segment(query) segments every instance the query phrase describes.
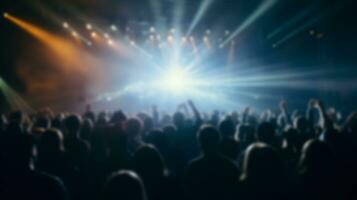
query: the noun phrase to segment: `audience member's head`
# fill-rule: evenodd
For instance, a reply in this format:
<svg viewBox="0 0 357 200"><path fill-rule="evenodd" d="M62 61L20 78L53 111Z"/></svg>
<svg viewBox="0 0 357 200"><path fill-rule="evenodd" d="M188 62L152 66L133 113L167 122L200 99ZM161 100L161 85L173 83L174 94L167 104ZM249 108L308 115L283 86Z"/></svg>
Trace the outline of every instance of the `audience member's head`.
<svg viewBox="0 0 357 200"><path fill-rule="evenodd" d="M123 111L120 110L115 112L114 113L111 118L110 121L110 122L115 124L119 124L125 121L127 118Z"/></svg>
<svg viewBox="0 0 357 200"><path fill-rule="evenodd" d="M181 112L176 112L175 114L174 112L173 118L173 122L176 127L177 128L179 129L183 127L185 122L185 117L183 113Z"/></svg>
<svg viewBox="0 0 357 200"><path fill-rule="evenodd" d="M256 136L259 141L272 145L274 145L275 141L275 128L273 124L269 122L264 122L260 124L257 129Z"/></svg>
<svg viewBox="0 0 357 200"><path fill-rule="evenodd" d="M246 124L241 124L243 125L239 125L238 132L237 136L239 141L241 142L248 143L248 144L254 142L255 140L254 127L250 125Z"/></svg>
<svg viewBox="0 0 357 200"><path fill-rule="evenodd" d="M224 137L234 137L234 135L236 131L236 126L231 118L229 118L229 117L225 119L220 122L219 126L219 130L223 138Z"/></svg>
<svg viewBox="0 0 357 200"><path fill-rule="evenodd" d="M90 140L91 135L93 131L93 123L91 119L87 118L85 120L84 118L80 131L80 136L81 138L86 140Z"/></svg>
<svg viewBox="0 0 357 200"><path fill-rule="evenodd" d="M242 179L245 180L254 180L252 181L265 180L270 181L275 179L279 179L284 172L284 167L282 159L279 155L275 149L263 143L254 143L248 147L245 153L243 162L243 166Z"/></svg>
<svg viewBox="0 0 357 200"><path fill-rule="evenodd" d="M130 171L120 171L111 175L108 180L107 180L104 188L103 197L104 200L146 200L146 194L144 185L142 181L138 175L134 172Z"/></svg>
<svg viewBox="0 0 357 200"><path fill-rule="evenodd" d="M46 129L51 127L51 120L46 116L39 116L36 120L34 126L39 128L43 128Z"/></svg>
<svg viewBox="0 0 357 200"><path fill-rule="evenodd" d="M78 136L81 125L81 120L80 116L75 114L70 114L72 115L67 116L64 121L64 125L70 136Z"/></svg>
<svg viewBox="0 0 357 200"><path fill-rule="evenodd" d="M164 162L159 151L153 146L149 145L144 145L137 150L134 155L134 162L135 168L138 173L144 180L145 181L146 179L159 178L163 176L164 174Z"/></svg>
<svg viewBox="0 0 357 200"><path fill-rule="evenodd" d="M200 129L198 133L198 141L200 145L202 153L206 155L209 154L213 154L217 152L219 143L220 141L220 135L218 131L213 126L207 125L203 125Z"/></svg>
<svg viewBox="0 0 357 200"><path fill-rule="evenodd" d="M5 164L9 166L11 170L15 170L19 169L20 170L29 169L31 166L34 154L34 140L31 135L20 132L21 133L15 134L10 134L12 133L7 134L5 138L4 139L3 137L5 146L3 146L3 150L2 155L4 159L4 163L2 164Z"/></svg>
<svg viewBox="0 0 357 200"><path fill-rule="evenodd" d="M126 132L127 132L129 137L134 138L138 137L141 133L142 129L142 123L140 119L136 118L131 118L127 120L125 124Z"/></svg>
<svg viewBox="0 0 357 200"><path fill-rule="evenodd" d="M63 136L61 132L57 129L49 129L45 131L41 137L38 149L39 154L44 153L53 153L60 152L64 150L63 141Z"/></svg>
<svg viewBox="0 0 357 200"><path fill-rule="evenodd" d="M300 159L300 166L301 173L316 173L325 172L325 170L329 170L331 165L333 164L333 154L329 146L324 142L317 140L310 140L305 143L303 147L302 152Z"/></svg>

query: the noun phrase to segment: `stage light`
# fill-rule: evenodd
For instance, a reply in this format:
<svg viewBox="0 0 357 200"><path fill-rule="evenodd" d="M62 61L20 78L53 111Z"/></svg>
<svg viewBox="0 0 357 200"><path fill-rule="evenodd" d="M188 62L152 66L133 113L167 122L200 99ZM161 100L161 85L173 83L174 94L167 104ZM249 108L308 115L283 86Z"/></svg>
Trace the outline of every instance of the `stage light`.
<svg viewBox="0 0 357 200"><path fill-rule="evenodd" d="M152 42L155 38L154 35L150 35L149 38Z"/></svg>
<svg viewBox="0 0 357 200"><path fill-rule="evenodd" d="M193 42L195 41L193 40L195 40L193 36L190 36L190 41Z"/></svg>
<svg viewBox="0 0 357 200"><path fill-rule="evenodd" d="M116 32L117 31L117 27L115 25L111 25L110 28L113 32Z"/></svg>
<svg viewBox="0 0 357 200"><path fill-rule="evenodd" d="M4 18L6 18L10 15L6 12L3 13Z"/></svg>
<svg viewBox="0 0 357 200"><path fill-rule="evenodd" d="M111 40L108 40L107 42L109 46L111 46L115 43Z"/></svg>
<svg viewBox="0 0 357 200"><path fill-rule="evenodd" d="M111 38L110 37L108 33L104 33L104 37L107 39Z"/></svg>
<svg viewBox="0 0 357 200"><path fill-rule="evenodd" d="M74 31L71 32L73 33L71 33L73 37L78 38L78 33Z"/></svg>
<svg viewBox="0 0 357 200"><path fill-rule="evenodd" d="M86 25L86 29L88 30L92 30L92 25L88 23Z"/></svg>
<svg viewBox="0 0 357 200"><path fill-rule="evenodd" d="M97 37L97 33L96 32L92 32L91 35L92 38L96 38Z"/></svg>
<svg viewBox="0 0 357 200"><path fill-rule="evenodd" d="M206 44L209 40L207 36L204 36L203 39L203 40Z"/></svg>
<svg viewBox="0 0 357 200"><path fill-rule="evenodd" d="M69 24L67 22L63 22L63 24L62 24L65 29L68 29L69 28Z"/></svg>
<svg viewBox="0 0 357 200"><path fill-rule="evenodd" d="M131 40L130 43L131 46L135 46L135 41Z"/></svg>
<svg viewBox="0 0 357 200"><path fill-rule="evenodd" d="M262 1L262 2L256 9L248 18L244 20L242 24L240 24L226 40L222 43L223 45L224 46L237 36L243 31L247 29L250 26L257 20L261 17L275 5L278 3L278 0L265 0L267 1Z"/></svg>
<svg viewBox="0 0 357 200"><path fill-rule="evenodd" d="M174 39L172 35L169 35L167 39L169 43L172 43Z"/></svg>
<svg viewBox="0 0 357 200"><path fill-rule="evenodd" d="M156 31L154 27L152 25L149 29L150 32L153 33Z"/></svg>
<svg viewBox="0 0 357 200"><path fill-rule="evenodd" d="M189 88L191 81L188 77L188 76L183 70L178 67L173 67L173 68L169 70L165 73L162 75L163 79L160 84L160 87L162 87L162 89L168 90L175 93L179 93L185 90L185 89L189 89Z"/></svg>

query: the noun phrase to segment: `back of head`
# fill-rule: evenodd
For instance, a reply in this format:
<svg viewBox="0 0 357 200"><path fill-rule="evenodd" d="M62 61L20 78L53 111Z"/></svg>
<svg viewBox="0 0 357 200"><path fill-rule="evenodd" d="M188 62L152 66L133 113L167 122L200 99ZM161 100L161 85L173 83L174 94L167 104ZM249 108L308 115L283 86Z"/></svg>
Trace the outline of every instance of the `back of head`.
<svg viewBox="0 0 357 200"><path fill-rule="evenodd" d="M81 127L80 134L81 138L84 139L89 140L93 131L93 122L92 120L87 118L88 119L84 119L84 120Z"/></svg>
<svg viewBox="0 0 357 200"><path fill-rule="evenodd" d="M39 116L36 120L34 126L37 127L46 129L50 127L51 125L51 120L46 116Z"/></svg>
<svg viewBox="0 0 357 200"><path fill-rule="evenodd" d="M243 167L242 179L244 180L246 179L256 181L270 181L275 180L281 178L284 172L284 167L283 162L277 151L273 148L266 144L262 143L254 143L248 147L246 151L244 156Z"/></svg>
<svg viewBox="0 0 357 200"><path fill-rule="evenodd" d="M298 118L297 116L294 120L294 128L300 131L301 133L301 131L305 131L306 130L308 126L308 122L306 118L305 117L299 116Z"/></svg>
<svg viewBox="0 0 357 200"><path fill-rule="evenodd" d="M125 124L126 132L128 133L129 137L135 137L139 135L141 133L142 129L142 123L140 119L136 118L131 118L127 120Z"/></svg>
<svg viewBox="0 0 357 200"><path fill-rule="evenodd" d="M207 125L203 125L200 129L198 133L198 141L200 145L201 149L204 154L209 154L216 153L218 149L218 147L220 140L220 135L218 131L213 126Z"/></svg>
<svg viewBox="0 0 357 200"><path fill-rule="evenodd" d="M232 118L227 118L223 120L222 120L219 125L219 130L222 136L225 137L233 137L235 133L236 129L235 125L233 121L233 120L230 119Z"/></svg>
<svg viewBox="0 0 357 200"><path fill-rule="evenodd" d="M17 168L24 169L29 168L30 166L33 155L34 141L31 135L21 132L15 134L13 133L7 133L5 138L4 136L4 141L3 152L4 164L6 164L12 169L16 170Z"/></svg>
<svg viewBox="0 0 357 200"><path fill-rule="evenodd" d="M150 145L144 145L137 150L134 155L134 162L136 171L142 176L144 180L147 178L160 178L164 173L164 162L158 150L154 147Z"/></svg>
<svg viewBox="0 0 357 200"><path fill-rule="evenodd" d="M180 128L184 126L185 118L184 114L181 112L175 112L173 116L173 122L176 127L176 128Z"/></svg>
<svg viewBox="0 0 357 200"><path fill-rule="evenodd" d="M275 140L275 128L273 124L269 122L263 122L258 126L256 134L257 134L257 139L262 142L264 142L270 144Z"/></svg>
<svg viewBox="0 0 357 200"><path fill-rule="evenodd" d="M63 136L61 132L57 129L47 129L41 137L39 147L38 145L39 154L46 153L52 153L59 152L63 150Z"/></svg>
<svg viewBox="0 0 357 200"><path fill-rule="evenodd" d="M147 142L152 144L157 148L161 150L166 147L167 147L168 143L168 139L167 134L164 134L164 132L160 130L156 129L152 130L151 130L146 137L146 140Z"/></svg>
<svg viewBox="0 0 357 200"><path fill-rule="evenodd" d="M254 141L255 139L254 129L253 126L245 124L243 124L239 126L238 131L238 140L241 142L250 143Z"/></svg>
<svg viewBox="0 0 357 200"><path fill-rule="evenodd" d="M302 173L309 172L315 173L319 173L330 169L330 167L333 162L333 154L329 146L324 142L317 140L309 140L304 144L300 160L300 168Z"/></svg>
<svg viewBox="0 0 357 200"><path fill-rule="evenodd" d="M145 200L146 198L145 190L144 185L142 181L137 174L131 171L120 171L111 175L107 181L104 188L103 199L106 200Z"/></svg>
<svg viewBox="0 0 357 200"><path fill-rule="evenodd" d="M115 112L114 113L111 118L110 121L110 122L115 124L124 122L127 118L123 111L120 110Z"/></svg>
<svg viewBox="0 0 357 200"><path fill-rule="evenodd" d="M24 119L25 118L23 113L20 111L13 111L15 112L11 112L8 118L8 120L10 123L14 123L21 124L23 123Z"/></svg>
<svg viewBox="0 0 357 200"><path fill-rule="evenodd" d="M81 120L80 116L76 115L77 114L72 114L65 118L64 123L65 127L70 134L77 134L79 132L81 125Z"/></svg>

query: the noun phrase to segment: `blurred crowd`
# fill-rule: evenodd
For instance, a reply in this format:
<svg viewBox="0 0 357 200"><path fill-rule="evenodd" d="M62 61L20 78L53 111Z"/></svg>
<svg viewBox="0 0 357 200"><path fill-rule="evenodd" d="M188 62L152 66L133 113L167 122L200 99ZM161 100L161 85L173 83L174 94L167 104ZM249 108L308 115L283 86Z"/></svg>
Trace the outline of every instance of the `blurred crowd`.
<svg viewBox="0 0 357 200"><path fill-rule="evenodd" d="M290 112L287 102L280 102L275 112L268 110L261 113L254 112L248 107L241 111L201 113L192 101L181 103L174 114L164 114L155 105L149 113L144 112L129 116L122 110L95 113L88 104L83 113L55 113L47 108L34 113L15 111L1 115L0 124L0 199L45 199L134 200L173 200L238 199L357 199L355 184L356 177L357 113L352 111L350 115L342 116L335 108L326 108L320 100L309 100L305 110Z"/></svg>

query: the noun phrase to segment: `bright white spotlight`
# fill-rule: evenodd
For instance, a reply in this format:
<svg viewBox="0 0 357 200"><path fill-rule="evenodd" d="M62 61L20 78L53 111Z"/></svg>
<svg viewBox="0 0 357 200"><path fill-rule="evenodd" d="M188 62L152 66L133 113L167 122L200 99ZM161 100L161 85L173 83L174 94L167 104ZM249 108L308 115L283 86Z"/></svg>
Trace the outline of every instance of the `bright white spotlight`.
<svg viewBox="0 0 357 200"><path fill-rule="evenodd" d="M73 37L78 38L78 36L79 36L77 32L74 31L71 33Z"/></svg>
<svg viewBox="0 0 357 200"><path fill-rule="evenodd" d="M205 36L204 35L203 40L205 43L209 42L209 40L207 36Z"/></svg>
<svg viewBox="0 0 357 200"><path fill-rule="evenodd" d="M86 29L88 30L92 30L92 25L88 23L86 25Z"/></svg>
<svg viewBox="0 0 357 200"><path fill-rule="evenodd" d="M167 39L169 43L172 43L174 40L173 36L171 35L169 35Z"/></svg>
<svg viewBox="0 0 357 200"><path fill-rule="evenodd" d="M153 33L156 31L154 27L152 25L149 29L150 32Z"/></svg>
<svg viewBox="0 0 357 200"><path fill-rule="evenodd" d="M96 38L97 37L97 33L96 32L92 32L91 35L92 38Z"/></svg>
<svg viewBox="0 0 357 200"><path fill-rule="evenodd" d="M63 22L62 26L67 29L69 28L69 24L67 22Z"/></svg>
<svg viewBox="0 0 357 200"><path fill-rule="evenodd" d="M109 46L111 46L115 43L113 41L109 39L107 42Z"/></svg>
<svg viewBox="0 0 357 200"><path fill-rule="evenodd" d="M190 85L191 81L189 78L187 73L186 73L181 69L177 67L174 67L162 75L163 79L161 83L160 84L163 89L168 90L175 93L184 91L186 89L190 89L188 88Z"/></svg>
<svg viewBox="0 0 357 200"><path fill-rule="evenodd" d="M114 24L110 26L110 29L114 32L118 31L117 30L117 28Z"/></svg>

